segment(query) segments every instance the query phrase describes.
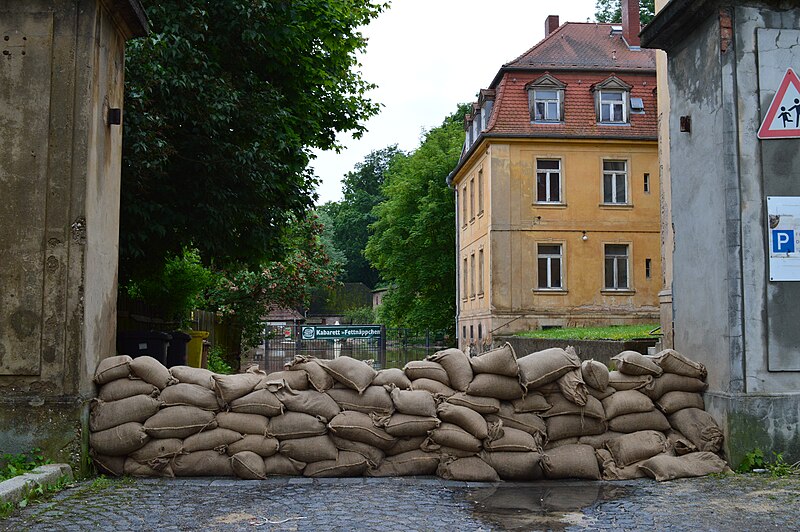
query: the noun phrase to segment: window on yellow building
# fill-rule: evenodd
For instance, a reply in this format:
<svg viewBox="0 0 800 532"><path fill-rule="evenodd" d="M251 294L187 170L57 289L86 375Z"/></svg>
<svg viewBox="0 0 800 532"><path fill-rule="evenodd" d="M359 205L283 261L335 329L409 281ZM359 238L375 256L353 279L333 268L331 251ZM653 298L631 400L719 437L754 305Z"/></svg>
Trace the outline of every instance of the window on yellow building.
<svg viewBox="0 0 800 532"><path fill-rule="evenodd" d="M469 186L470 194L469 192L470 217L470 221L474 220L475 216L475 181L473 177L469 182Z"/></svg>
<svg viewBox="0 0 800 532"><path fill-rule="evenodd" d="M609 161L607 160L603 162L603 202L607 204L628 204L627 191L627 161Z"/></svg>
<svg viewBox="0 0 800 532"><path fill-rule="evenodd" d="M625 124L629 123L629 98L632 87L616 76L611 76L604 81L594 86L592 90L595 92L595 101L597 117L597 121L601 124L608 124L612 125Z"/></svg>
<svg viewBox="0 0 800 532"><path fill-rule="evenodd" d="M528 92L530 116L531 121L537 123L556 123L564 120L564 98L566 85L557 79L547 74L526 85Z"/></svg>
<svg viewBox="0 0 800 532"><path fill-rule="evenodd" d="M467 186L465 185L462 190L462 227L466 227L468 219L467 204Z"/></svg>
<svg viewBox="0 0 800 532"><path fill-rule="evenodd" d="M628 273L629 255L629 246L626 244L605 244L605 288L611 290L622 290L629 289L629 277Z"/></svg>
<svg viewBox="0 0 800 532"><path fill-rule="evenodd" d="M537 168L536 201L540 203L561 203L561 161L557 159L537 159L536 164Z"/></svg>
<svg viewBox="0 0 800 532"><path fill-rule="evenodd" d="M484 250L480 249L478 253L478 295L481 296L484 294Z"/></svg>
<svg viewBox="0 0 800 532"><path fill-rule="evenodd" d="M464 257L463 262L462 288L462 299L467 301L468 295L468 261L467 257Z"/></svg>
<svg viewBox="0 0 800 532"><path fill-rule="evenodd" d="M562 276L562 248L561 244L539 244L537 247L537 261L538 289L560 289L563 287Z"/></svg>
<svg viewBox="0 0 800 532"><path fill-rule="evenodd" d="M483 171L481 168L478 172L478 180L477 184L478 198L478 215L482 214L484 211L483 185Z"/></svg>
<svg viewBox="0 0 800 532"><path fill-rule="evenodd" d="M475 274L475 270L476 264L475 259L475 255L476 254L472 253L470 259L470 297L475 297L476 293Z"/></svg>

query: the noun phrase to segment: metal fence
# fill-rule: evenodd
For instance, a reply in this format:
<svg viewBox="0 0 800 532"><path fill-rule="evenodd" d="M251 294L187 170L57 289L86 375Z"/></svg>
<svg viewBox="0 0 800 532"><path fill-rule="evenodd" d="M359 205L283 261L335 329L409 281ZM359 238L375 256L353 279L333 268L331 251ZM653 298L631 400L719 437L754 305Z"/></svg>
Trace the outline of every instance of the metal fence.
<svg viewBox="0 0 800 532"><path fill-rule="evenodd" d="M409 361L423 359L434 352L448 347L444 331L431 331L417 332L406 329L384 328L382 337L362 338L349 338L337 340L303 339L300 325L266 327L262 358L253 360L269 372L282 370L285 364L292 361L296 355L308 355L323 359L333 359L343 355L361 360L372 360L375 369L392 368L401 368Z"/></svg>

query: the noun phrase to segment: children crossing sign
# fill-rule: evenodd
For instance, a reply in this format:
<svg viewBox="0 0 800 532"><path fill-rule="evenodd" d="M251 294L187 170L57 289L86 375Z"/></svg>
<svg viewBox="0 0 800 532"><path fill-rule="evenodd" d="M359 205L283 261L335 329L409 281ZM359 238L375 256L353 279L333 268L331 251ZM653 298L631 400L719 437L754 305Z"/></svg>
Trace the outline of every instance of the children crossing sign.
<svg viewBox="0 0 800 532"><path fill-rule="evenodd" d="M757 135L759 139L800 138L800 80L793 70L789 67L768 109Z"/></svg>

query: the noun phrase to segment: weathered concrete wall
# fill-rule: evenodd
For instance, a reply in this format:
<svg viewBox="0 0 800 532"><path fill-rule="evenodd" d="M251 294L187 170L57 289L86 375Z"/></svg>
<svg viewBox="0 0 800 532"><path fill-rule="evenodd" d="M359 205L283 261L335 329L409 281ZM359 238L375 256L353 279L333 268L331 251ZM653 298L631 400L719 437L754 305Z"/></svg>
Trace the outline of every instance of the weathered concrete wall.
<svg viewBox="0 0 800 532"><path fill-rule="evenodd" d="M4 412L0 430L0 451L19 452L38 445L56 459L75 461L85 401L95 393L91 377L99 360L114 353L119 214L119 183L122 128L107 123L108 108L123 108L124 40L145 30L137 0L34 0L23 2L0 0L0 49L0 132L7 141L0 145L0 241L0 292L0 411ZM128 26L129 20L140 21L139 27Z"/></svg>
<svg viewBox="0 0 800 532"><path fill-rule="evenodd" d="M511 344L518 358L534 352L554 347L563 348L570 346L574 347L581 360L593 359L603 363L610 367L615 364L610 359L623 351L629 350L647 354L648 348L655 346L657 340L651 339L622 341L602 340L567 340L536 338L524 338L513 336L501 336L494 339L494 347L498 347L507 342Z"/></svg>

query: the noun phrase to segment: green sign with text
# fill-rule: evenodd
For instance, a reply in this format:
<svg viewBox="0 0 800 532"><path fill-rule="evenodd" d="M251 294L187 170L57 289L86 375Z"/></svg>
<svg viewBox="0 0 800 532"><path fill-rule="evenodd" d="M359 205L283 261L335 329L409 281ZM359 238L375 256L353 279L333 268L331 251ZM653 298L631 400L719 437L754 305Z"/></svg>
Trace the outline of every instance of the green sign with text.
<svg viewBox="0 0 800 532"><path fill-rule="evenodd" d="M352 338L377 338L381 336L381 325L346 325L344 326L303 326L301 332L301 336L303 340L339 339Z"/></svg>

